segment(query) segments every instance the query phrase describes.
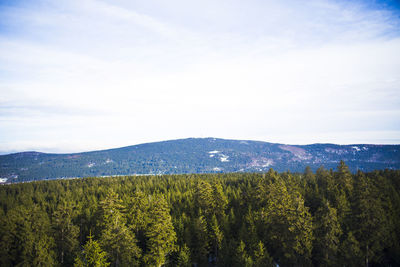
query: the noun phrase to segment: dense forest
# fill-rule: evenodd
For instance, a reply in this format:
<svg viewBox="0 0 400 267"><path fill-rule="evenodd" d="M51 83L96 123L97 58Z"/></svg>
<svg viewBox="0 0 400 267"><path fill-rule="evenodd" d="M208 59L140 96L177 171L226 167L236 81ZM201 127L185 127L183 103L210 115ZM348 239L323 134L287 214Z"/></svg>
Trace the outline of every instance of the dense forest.
<svg viewBox="0 0 400 267"><path fill-rule="evenodd" d="M151 176L135 176L41 181L0 186L0 266L276 266L381 266L400 266L400 171L396 170L351 173L345 163L341 162L336 171L320 168L314 173L307 167L303 173L277 172L271 169L265 173L198 174Z"/></svg>
<svg viewBox="0 0 400 267"><path fill-rule="evenodd" d="M337 166L340 160L344 160L352 172L359 170L365 172L388 169L400 169L400 145L374 145L370 144L348 145L323 144L301 145L290 145L244 140L232 140L213 138L189 138L136 145L106 150L67 154L53 154L34 152L25 152L6 155L0 155L0 177L4 179L9 183L58 178L96 177L103 176L148 174L152 175L171 174L251 172L266 172L271 168L279 172L283 172L289 170L293 172L303 172L308 165L314 172L322 165L329 169Z"/></svg>

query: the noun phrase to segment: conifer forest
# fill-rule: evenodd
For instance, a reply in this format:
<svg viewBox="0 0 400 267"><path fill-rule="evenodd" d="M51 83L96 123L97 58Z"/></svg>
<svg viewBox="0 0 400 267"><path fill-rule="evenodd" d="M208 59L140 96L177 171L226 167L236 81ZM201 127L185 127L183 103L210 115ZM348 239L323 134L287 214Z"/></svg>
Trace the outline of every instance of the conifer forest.
<svg viewBox="0 0 400 267"><path fill-rule="evenodd" d="M388 170L351 173L345 163L341 162L335 170L320 167L315 173L308 167L303 173L277 172L271 169L264 173L193 174L150 176L129 176L98 178L66 179L0 185L0 266L214 266L400 266L400 170Z"/></svg>

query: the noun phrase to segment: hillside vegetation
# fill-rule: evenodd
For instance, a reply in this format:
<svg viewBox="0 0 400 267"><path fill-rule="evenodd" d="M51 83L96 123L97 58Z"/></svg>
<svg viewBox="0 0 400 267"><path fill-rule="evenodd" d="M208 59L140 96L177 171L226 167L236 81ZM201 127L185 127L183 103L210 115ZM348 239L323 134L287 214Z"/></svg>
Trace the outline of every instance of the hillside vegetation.
<svg viewBox="0 0 400 267"><path fill-rule="evenodd" d="M400 171L392 170L352 173L342 161L334 172L320 167L314 174L309 167L302 174L278 173L271 169L266 173L201 174L73 179L14 184L0 186L0 266L193 266L270 266L274 264L288 266L400 266Z"/></svg>
<svg viewBox="0 0 400 267"><path fill-rule="evenodd" d="M315 172L321 165L328 169L336 167L342 159L347 163L350 169L354 174L358 170L367 171L389 169L400 169L400 145L344 145L324 144L302 145L287 145L253 141L214 139L216 138L191 138L144 144L114 149L72 154L50 154L35 152L26 152L0 156L0 177L7 178L7 182L16 182L69 177L88 177L93 176L167 174L206 173L253 172L265 172L272 168L280 172L289 170L293 172L302 172L308 165Z"/></svg>

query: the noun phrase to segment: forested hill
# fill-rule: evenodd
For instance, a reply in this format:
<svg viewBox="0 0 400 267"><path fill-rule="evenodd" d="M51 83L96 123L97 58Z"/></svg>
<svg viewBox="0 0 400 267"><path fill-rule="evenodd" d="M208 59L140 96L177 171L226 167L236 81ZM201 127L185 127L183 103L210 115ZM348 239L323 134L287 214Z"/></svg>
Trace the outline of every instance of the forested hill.
<svg viewBox="0 0 400 267"><path fill-rule="evenodd" d="M322 165L326 168L335 168L342 159L354 173L357 170L368 171L380 169L400 169L400 145L345 145L323 144L301 145L287 145L255 141L230 140L211 138L190 138L184 139L143 144L107 150L69 154L51 154L36 152L24 152L0 156L0 177L7 178L7 182L17 182L53 178L99 176L115 175L201 173L266 171L271 168L278 171L303 172L306 166L310 166L313 171Z"/></svg>

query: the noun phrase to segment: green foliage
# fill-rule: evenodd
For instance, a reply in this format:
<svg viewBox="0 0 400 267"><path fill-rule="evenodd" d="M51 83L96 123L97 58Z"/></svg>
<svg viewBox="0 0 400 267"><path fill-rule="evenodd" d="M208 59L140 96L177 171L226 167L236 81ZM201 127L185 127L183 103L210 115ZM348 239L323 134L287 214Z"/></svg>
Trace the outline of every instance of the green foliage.
<svg viewBox="0 0 400 267"><path fill-rule="evenodd" d="M337 265L338 244L340 243L340 237L342 233L342 230L338 221L336 209L330 205L328 201L325 200L323 204L317 211L315 215L314 233L315 237L314 242L314 262L319 266L332 266Z"/></svg>
<svg viewBox="0 0 400 267"><path fill-rule="evenodd" d="M138 264L137 260L140 256L141 252L139 247L136 244L137 241L133 232L126 226L124 214L124 207L121 200L120 200L115 192L111 191L107 196L105 200L102 201L100 207L102 216L100 223L101 232L99 241L101 246L107 253L107 257L113 266L133 266Z"/></svg>
<svg viewBox="0 0 400 267"><path fill-rule="evenodd" d="M37 204L28 207L18 206L9 211L6 217L2 218L1 231L1 260L2 266L12 266L16 265L23 266L54 266L56 262L56 256L54 251L55 243L50 231L50 222L46 212L41 209Z"/></svg>
<svg viewBox="0 0 400 267"><path fill-rule="evenodd" d="M174 230L171 217L169 213L169 209L168 204L162 196L153 201L150 208L150 221L146 231L147 245L146 243L147 248L146 253L144 256L144 261L147 265L154 266L160 266L164 265L167 259L168 255L172 253L176 248L176 234Z"/></svg>
<svg viewBox="0 0 400 267"><path fill-rule="evenodd" d="M192 266L190 258L190 249L184 243L184 246L179 248L178 260L177 261L177 266L182 267L190 267Z"/></svg>
<svg viewBox="0 0 400 267"><path fill-rule="evenodd" d="M135 176L49 181L5 185L0 187L0 266L136 266L257 266L367 266L398 266L400 261L400 171L387 170L352 175L343 162L336 171L319 168L315 174L309 169L301 173L277 173L272 169L266 174L246 173L155 176Z"/></svg>
<svg viewBox="0 0 400 267"><path fill-rule="evenodd" d="M93 240L91 234L88 236L89 240L87 242L83 247L83 249L81 253L75 258L75 262L74 266L77 267L106 267L110 265L106 258L106 254L101 248L97 241Z"/></svg>
<svg viewBox="0 0 400 267"><path fill-rule="evenodd" d="M341 242L340 253L339 252L340 257L340 261L341 265L346 266L363 266L363 258L362 253L359 242L358 241L355 237L352 232L348 232L346 238Z"/></svg>
<svg viewBox="0 0 400 267"><path fill-rule="evenodd" d="M216 204L214 197L214 194L212 186L206 181L200 180L196 187L195 197L195 201L196 207L201 208L199 209L207 215L205 216L210 216L214 213Z"/></svg>
<svg viewBox="0 0 400 267"><path fill-rule="evenodd" d="M199 217L194 219L192 234L191 244L193 259L196 262L200 264L204 264L207 260L209 251L209 239L207 229L207 224L205 219L204 216L200 215Z"/></svg>
<svg viewBox="0 0 400 267"><path fill-rule="evenodd" d="M254 253L254 266L257 267L271 267L273 266L273 262L272 259L269 254L264 245L260 240Z"/></svg>
<svg viewBox="0 0 400 267"><path fill-rule="evenodd" d="M311 258L312 242L313 238L312 227L312 215L308 212L308 208L304 206L304 201L299 192L295 190L290 195L288 188L282 178L277 178L277 180L269 186L268 201L266 207L262 210L261 219L265 222L267 230L267 239L268 243L273 245L274 256L279 264L290 265L308 265Z"/></svg>
<svg viewBox="0 0 400 267"><path fill-rule="evenodd" d="M253 261L250 255L247 254L245 243L241 240L239 243L238 247L236 249L236 259L235 266L240 266L249 267L254 265Z"/></svg>
<svg viewBox="0 0 400 267"><path fill-rule="evenodd" d="M79 227L73 224L73 211L72 207L64 203L57 207L53 214L53 223L52 223L54 235L54 239L56 243L58 255L58 259L61 265L72 265L72 260L74 256L77 251L79 244L78 238L79 232Z"/></svg>
<svg viewBox="0 0 400 267"><path fill-rule="evenodd" d="M379 197L379 193L369 180L363 173L359 172L356 177L356 187L357 191L354 197L355 201L354 200L353 216L354 220L353 229L356 237L360 244L360 249L367 265L372 260L376 261L381 258L384 249L389 244L391 236L391 226L386 213L383 208L383 204Z"/></svg>

